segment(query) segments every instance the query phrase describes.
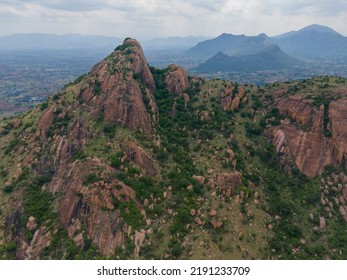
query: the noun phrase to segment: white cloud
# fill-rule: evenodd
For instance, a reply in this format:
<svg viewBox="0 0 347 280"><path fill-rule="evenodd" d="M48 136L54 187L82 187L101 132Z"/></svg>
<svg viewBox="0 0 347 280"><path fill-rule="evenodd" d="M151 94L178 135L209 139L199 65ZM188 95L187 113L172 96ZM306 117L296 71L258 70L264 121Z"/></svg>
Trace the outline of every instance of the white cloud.
<svg viewBox="0 0 347 280"><path fill-rule="evenodd" d="M223 32L234 33L256 34L261 32L265 32L271 35L301 28L309 24L316 23L328 25L347 36L347 0L341 0L308 0L196 0L68 0L0 0L0 21L6 28L0 29L0 35L11 33L33 32L62 33L94 33L119 36L133 36L139 38L146 38L160 36L189 35L218 35Z"/></svg>

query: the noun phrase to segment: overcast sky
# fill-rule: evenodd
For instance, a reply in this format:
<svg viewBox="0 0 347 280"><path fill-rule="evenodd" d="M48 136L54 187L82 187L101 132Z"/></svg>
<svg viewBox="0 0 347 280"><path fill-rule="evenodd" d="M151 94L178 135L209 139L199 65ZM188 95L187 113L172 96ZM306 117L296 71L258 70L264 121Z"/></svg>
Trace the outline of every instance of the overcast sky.
<svg viewBox="0 0 347 280"><path fill-rule="evenodd" d="M275 35L300 28L315 23L326 25L347 37L347 0L0 0L0 36L15 33L51 33L58 34L73 33L110 35L118 37L132 37L140 39L147 39L159 37L198 35L213 36L225 33L255 35L264 32L270 35Z"/></svg>

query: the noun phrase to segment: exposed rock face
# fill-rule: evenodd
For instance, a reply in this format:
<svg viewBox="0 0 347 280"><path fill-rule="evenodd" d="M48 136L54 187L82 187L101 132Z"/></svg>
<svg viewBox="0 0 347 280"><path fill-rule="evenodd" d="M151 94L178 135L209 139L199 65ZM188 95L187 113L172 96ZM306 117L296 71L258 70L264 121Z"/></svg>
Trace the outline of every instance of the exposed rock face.
<svg viewBox="0 0 347 280"><path fill-rule="evenodd" d="M337 162L341 163L346 159L347 151L347 99L340 100L331 102L329 108L329 115L331 122L331 126L330 128L332 133L331 142L332 140L333 153L336 158Z"/></svg>
<svg viewBox="0 0 347 280"><path fill-rule="evenodd" d="M185 89L189 87L188 75L185 69L181 67L171 64L173 65L169 65L167 74L166 74L165 78L165 82L168 89L171 94L173 94L182 95Z"/></svg>
<svg viewBox="0 0 347 280"><path fill-rule="evenodd" d="M241 173L237 172L233 172L231 173L223 173L219 174L217 180L217 184L218 188L222 191L223 195L229 197L232 195L236 188L242 185L241 177Z"/></svg>
<svg viewBox="0 0 347 280"><path fill-rule="evenodd" d="M280 99L276 106L279 110L281 114L288 115L290 116L298 122L299 122L303 125L307 125L310 120L314 111L312 107L301 100L297 97L293 97Z"/></svg>
<svg viewBox="0 0 347 280"><path fill-rule="evenodd" d="M290 125L279 128L273 130L273 142L278 152L284 152L292 157L298 169L307 176L311 178L323 172L324 167L332 163L331 152L329 148L328 141L323 135L323 134L311 132L304 132L299 130L293 125Z"/></svg>
<svg viewBox="0 0 347 280"><path fill-rule="evenodd" d="M221 103L221 105L224 111L230 109L234 110L238 108L242 98L246 95L245 94L243 87L239 86L238 85L237 92L236 94L234 91L234 86L231 84L229 84L224 90L222 94Z"/></svg>
<svg viewBox="0 0 347 280"><path fill-rule="evenodd" d="M146 174L153 176L157 176L157 171L152 158L140 147L135 143L129 141L124 143L124 149L129 159L135 162L144 170Z"/></svg>
<svg viewBox="0 0 347 280"><path fill-rule="evenodd" d="M145 212L142 205L136 196L135 192L129 187L119 180L115 179L109 183L105 183L102 179L111 168L101 163L98 159L87 162L74 164L69 172L70 177L67 184L62 186L65 191L59 205L59 218L61 222L68 231L70 238L75 238L80 232L80 223L86 224L88 236L104 255L108 256L113 254L116 246L123 246L125 242L128 229L128 225L123 220L119 209L115 209L113 201L115 199L121 202L134 201L145 218ZM104 170L104 174L100 174L100 181L84 187L83 181L86 176L95 170L98 166ZM112 211L104 211L103 209L114 210Z"/></svg>
<svg viewBox="0 0 347 280"><path fill-rule="evenodd" d="M152 131L151 119L143 100L143 95L146 95L150 101L151 111L156 113L156 106L151 91L155 90L155 82L148 66L141 47L137 41L132 39L127 39L123 45L124 51L115 50L107 59L93 67L91 74L92 79L82 87L80 95L82 99L91 105L91 113L96 119L102 115L105 121L109 123L119 124L132 130L137 130L149 135ZM148 88L146 89L141 89L140 82Z"/></svg>
<svg viewBox="0 0 347 280"><path fill-rule="evenodd" d="M126 39L123 43L123 45L130 45L133 50L130 55L131 66L134 73L139 73L141 77L141 80L149 89L154 90L156 89L154 79L152 74L150 70L146 59L143 52L142 48L140 44L137 40L133 39Z"/></svg>
<svg viewBox="0 0 347 280"><path fill-rule="evenodd" d="M47 133L48 129L51 124L54 114L55 107L50 107L41 117L38 124L37 135L39 137L40 137L45 140L47 137Z"/></svg>
<svg viewBox="0 0 347 280"><path fill-rule="evenodd" d="M347 129L346 125L347 104L347 100L331 101L329 108L330 128L332 135L331 137L325 137L323 133L324 131L324 106L317 109L312 107L304 100L300 100L300 96L295 97L285 98L280 100L275 103L281 114L285 114L291 117L303 127L298 129L294 124L283 124L279 127L270 128L272 135L272 140L277 152L281 152L290 157L301 172L310 178L322 173L327 165L337 165L343 163L346 157L347 151Z"/></svg>
<svg viewBox="0 0 347 280"><path fill-rule="evenodd" d="M41 228L35 231L34 235L29 247L26 250L25 255L25 259L39 259L39 255L41 251L45 248L49 246L52 238L51 233L46 227L41 227Z"/></svg>
<svg viewBox="0 0 347 280"><path fill-rule="evenodd" d="M281 129L279 129L274 132L274 134L273 143L275 147L277 152L282 152L284 147L286 137L284 133Z"/></svg>
<svg viewBox="0 0 347 280"><path fill-rule="evenodd" d="M134 254L137 258L139 255L140 249L145 239L145 231L143 230L139 231L135 231L135 239L134 241L135 245L135 249Z"/></svg>

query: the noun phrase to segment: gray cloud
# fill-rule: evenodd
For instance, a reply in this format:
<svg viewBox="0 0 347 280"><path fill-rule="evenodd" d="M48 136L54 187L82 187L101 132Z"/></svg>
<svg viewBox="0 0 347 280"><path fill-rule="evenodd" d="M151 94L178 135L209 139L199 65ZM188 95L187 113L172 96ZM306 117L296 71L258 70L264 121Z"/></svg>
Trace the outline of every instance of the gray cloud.
<svg viewBox="0 0 347 280"><path fill-rule="evenodd" d="M39 32L62 33L72 32L105 34L119 36L124 36L128 34L133 36L148 37L182 35L217 35L223 32L253 34L264 32L271 34L276 34L290 30L294 30L303 27L308 24L317 23L328 25L347 35L347 0L341 0L309 0L198 0L63 0L0 0L0 22L6 22L6 28L0 29L0 35L6 32Z"/></svg>
<svg viewBox="0 0 347 280"><path fill-rule="evenodd" d="M346 13L347 9L347 1L343 0L333 0L335 1L327 0L289 0L287 1L269 0L258 1L257 4L258 9L267 14L280 13L284 15L290 15L301 14L306 12L321 16L333 16L339 14Z"/></svg>

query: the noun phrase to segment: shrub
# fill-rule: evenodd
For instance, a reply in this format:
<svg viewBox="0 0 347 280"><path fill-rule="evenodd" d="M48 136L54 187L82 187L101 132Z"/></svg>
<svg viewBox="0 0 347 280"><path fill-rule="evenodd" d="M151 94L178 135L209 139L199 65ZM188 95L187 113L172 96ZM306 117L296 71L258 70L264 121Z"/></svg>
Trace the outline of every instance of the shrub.
<svg viewBox="0 0 347 280"><path fill-rule="evenodd" d="M135 202L131 200L131 201L124 203L121 204L122 216L126 223L132 227L132 229L139 229L145 224L144 219L142 215Z"/></svg>
<svg viewBox="0 0 347 280"><path fill-rule="evenodd" d="M8 194L11 193L12 193L13 189L13 186L12 185L8 185L4 187L4 192Z"/></svg>
<svg viewBox="0 0 347 280"><path fill-rule="evenodd" d="M94 85L94 93L95 95L99 95L101 92L101 84L99 80L97 79L96 78Z"/></svg>
<svg viewBox="0 0 347 280"><path fill-rule="evenodd" d="M13 240L9 241L6 245L6 251L9 253L13 253L17 248L17 243L14 241Z"/></svg>
<svg viewBox="0 0 347 280"><path fill-rule="evenodd" d="M92 173L90 173L90 175L89 173L83 182L83 185L88 185L92 183L98 182L100 180L96 174Z"/></svg>
<svg viewBox="0 0 347 280"><path fill-rule="evenodd" d="M117 155L113 155L112 157L111 155L111 161L110 165L114 168L119 168L121 165L122 164L121 160Z"/></svg>
<svg viewBox="0 0 347 280"><path fill-rule="evenodd" d="M103 132L109 136L109 137L113 138L115 136L116 130L116 125L114 124L105 124L103 130Z"/></svg>

